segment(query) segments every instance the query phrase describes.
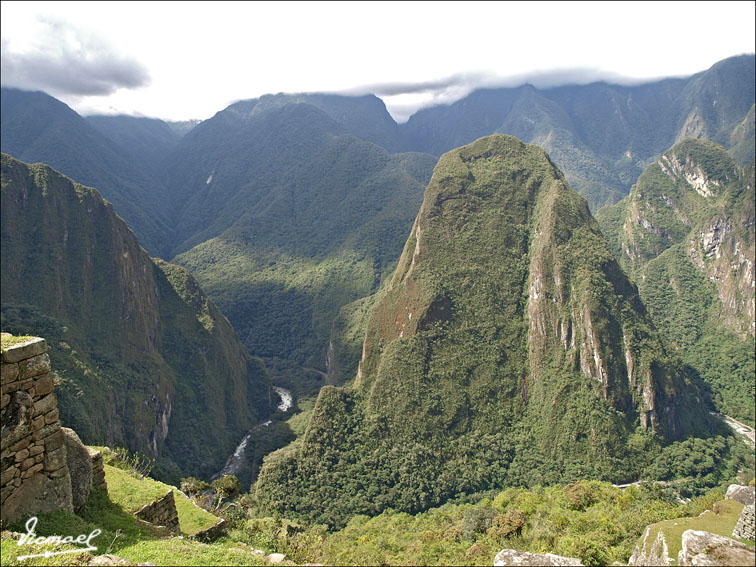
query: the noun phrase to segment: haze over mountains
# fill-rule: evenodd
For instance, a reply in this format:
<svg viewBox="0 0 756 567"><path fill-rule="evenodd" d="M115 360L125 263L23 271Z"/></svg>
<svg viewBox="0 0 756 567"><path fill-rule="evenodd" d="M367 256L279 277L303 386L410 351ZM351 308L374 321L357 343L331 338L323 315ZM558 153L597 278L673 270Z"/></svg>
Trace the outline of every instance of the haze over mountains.
<svg viewBox="0 0 756 567"><path fill-rule="evenodd" d="M322 388L356 380L353 389L323 389L304 436L268 462L261 481L261 498L279 509L337 524L356 512L375 513L386 507L418 511L457 495L525 481L526 471L539 471L529 482L590 477L633 481L658 453L659 446L692 433L707 435L709 409L754 419L743 398L752 391L754 55L733 57L687 79L667 79L637 87L604 84L539 89L529 86L480 90L451 105L424 110L397 125L376 96L347 97L327 94L270 95L237 102L190 129L191 125L124 116L81 116L47 95L2 88L2 151L24 162L42 162L70 177L73 182L42 165L31 166L3 157L3 325L27 333L40 326L56 346L52 354L71 375L67 418L89 443L101 427L117 440L132 428L139 431L133 445L165 457L160 475L207 474L218 469L243 432L270 413L269 382L290 387L298 397L314 396ZM76 389L102 382L104 398L80 399ZM118 322L129 321L147 334L135 339ZM73 276L82 269L103 277L82 283ZM138 352L150 352L146 366L130 367ZM62 277L45 268L59 263L72 267ZM280 493L277 481L291 481L297 490ZM113 207L76 183L94 186ZM126 297L121 315L110 298ZM141 286L138 292L129 292L132 272ZM79 306L72 300L98 283ZM333 503L329 516L312 503ZM497 134L512 134L540 149ZM203 406L199 419L186 408ZM712 142L678 142L689 136ZM45 231L35 219L51 219ZM700 195L700 178L711 195ZM73 227L84 232L73 244Z"/></svg>
<svg viewBox="0 0 756 567"><path fill-rule="evenodd" d="M127 117L81 117L47 95L3 89L2 149L21 160L45 162L83 183L97 187L132 228L150 253L188 266L231 321L250 350L263 356L284 380L300 380L304 368L314 368L336 381L352 378L360 352L355 340L364 324L365 308L350 303L374 293L397 259L437 155L492 132L512 134L546 149L571 186L583 194L594 209L622 198L646 166L678 140L690 135L722 143L742 165L753 159L754 56L732 57L688 79L670 79L637 86L619 86L603 83L542 89L530 86L480 90L451 105L421 110L405 124L396 124L379 98L330 95L269 95L233 104L180 137L176 128L161 121ZM308 381L323 383L321 376L309 372Z"/></svg>

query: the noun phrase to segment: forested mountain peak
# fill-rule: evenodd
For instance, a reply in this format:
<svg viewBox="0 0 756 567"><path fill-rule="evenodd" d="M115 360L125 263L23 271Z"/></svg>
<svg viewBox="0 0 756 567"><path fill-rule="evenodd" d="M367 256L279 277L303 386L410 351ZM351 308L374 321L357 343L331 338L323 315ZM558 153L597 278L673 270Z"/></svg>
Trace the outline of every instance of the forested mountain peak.
<svg viewBox="0 0 756 567"><path fill-rule="evenodd" d="M543 150L509 136L493 135L445 154L438 162L398 266L368 322L360 370L354 389L322 388L301 446L271 457L261 474L257 494L281 509L321 520L351 513L368 513L388 507L412 512L441 503L453 495L518 482L549 482L577 477L630 478L633 469L652 454L626 458L637 426L660 439L672 440L710 427L680 362L668 356L637 294L606 246L584 199L572 190ZM350 500L333 500L335 494L350 494ZM286 495L280 490L286 477Z"/></svg>

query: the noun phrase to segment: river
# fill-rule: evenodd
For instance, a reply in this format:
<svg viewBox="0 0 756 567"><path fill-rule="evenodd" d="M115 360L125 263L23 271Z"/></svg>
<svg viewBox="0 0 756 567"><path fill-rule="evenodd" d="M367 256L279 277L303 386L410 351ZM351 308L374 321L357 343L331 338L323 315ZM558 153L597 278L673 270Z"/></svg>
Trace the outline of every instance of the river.
<svg viewBox="0 0 756 567"><path fill-rule="evenodd" d="M273 421L267 420L258 424L248 431L227 461L223 469L211 477L211 481L226 475L236 475L239 471L247 458L247 448L251 435L263 427L267 427ZM277 386L273 386L273 389L280 398L280 401L277 406L277 411L286 412L293 406L293 397L291 392L284 388Z"/></svg>

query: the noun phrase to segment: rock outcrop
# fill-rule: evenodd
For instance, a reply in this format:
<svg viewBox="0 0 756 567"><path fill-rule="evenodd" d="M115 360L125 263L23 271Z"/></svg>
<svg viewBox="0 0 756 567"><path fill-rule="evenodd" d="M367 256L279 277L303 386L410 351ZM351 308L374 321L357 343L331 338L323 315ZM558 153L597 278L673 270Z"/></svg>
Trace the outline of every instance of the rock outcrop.
<svg viewBox="0 0 756 567"><path fill-rule="evenodd" d="M745 506L750 505L754 505L756 498L756 487L731 484L728 487L725 497L727 499L732 499L739 502Z"/></svg>
<svg viewBox="0 0 756 567"><path fill-rule="evenodd" d="M546 554L541 554L518 551L511 549L503 549L496 555L493 563L494 567L515 566L583 566L582 562L576 558L560 556L548 553Z"/></svg>
<svg viewBox="0 0 756 567"><path fill-rule="evenodd" d="M44 512L59 510L73 511L72 488L65 443L65 435L61 429L46 343L44 339L35 337L3 348L0 421L2 429L0 446L2 463L1 486L2 521L13 521Z"/></svg>
<svg viewBox="0 0 756 567"><path fill-rule="evenodd" d="M756 564L756 556L753 548L729 538L703 531L687 530L682 535L682 548L678 555L677 564L681 566L750 566Z"/></svg>
<svg viewBox="0 0 756 567"><path fill-rule="evenodd" d="M643 542L636 546L632 555L628 562L628 565L639 566L670 566L670 560L668 546L663 531L659 530L656 537L649 547L647 540L650 534L650 528L647 526L644 536Z"/></svg>
<svg viewBox="0 0 756 567"><path fill-rule="evenodd" d="M87 448L81 441L76 433L72 429L66 428L62 428L65 438L65 444L67 456L67 462L71 477L72 493L72 502L75 511L79 511L83 506L88 498L92 485L92 458Z"/></svg>

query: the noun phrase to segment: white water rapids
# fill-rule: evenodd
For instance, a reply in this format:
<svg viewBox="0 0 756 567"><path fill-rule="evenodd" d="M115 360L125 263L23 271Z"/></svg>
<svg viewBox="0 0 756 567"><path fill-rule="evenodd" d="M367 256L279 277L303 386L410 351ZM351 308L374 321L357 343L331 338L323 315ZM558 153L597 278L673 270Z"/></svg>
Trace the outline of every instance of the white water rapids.
<svg viewBox="0 0 756 567"><path fill-rule="evenodd" d="M236 475L240 469L246 458L247 445L252 434L261 428L269 425L272 421L268 420L257 425L248 431L227 461L223 469L212 477L211 480L227 475ZM293 405L293 397L290 391L284 388L277 386L273 386L273 389L280 398L280 402L277 406L277 410L284 412L288 411Z"/></svg>

